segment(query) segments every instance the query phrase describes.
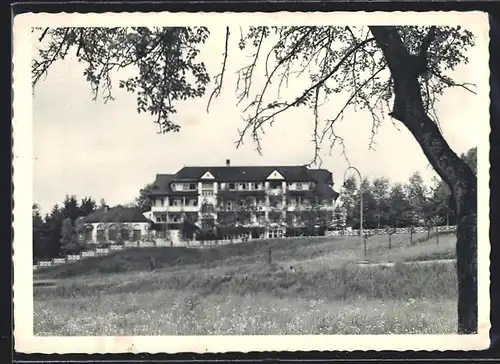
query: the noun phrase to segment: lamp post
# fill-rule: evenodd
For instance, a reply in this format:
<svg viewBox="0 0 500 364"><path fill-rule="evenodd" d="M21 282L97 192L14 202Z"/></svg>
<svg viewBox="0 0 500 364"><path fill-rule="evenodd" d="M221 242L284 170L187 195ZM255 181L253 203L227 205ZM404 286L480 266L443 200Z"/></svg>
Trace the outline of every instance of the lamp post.
<svg viewBox="0 0 500 364"><path fill-rule="evenodd" d="M361 240L363 242L364 250L364 254L366 257L366 242L363 235L363 205L362 176L360 172L357 168L353 166L350 166L345 170L344 175L344 180L343 185L345 188L345 185L347 173L350 169L354 170L358 174L360 182L360 189L359 187L360 195L360 227L359 231Z"/></svg>

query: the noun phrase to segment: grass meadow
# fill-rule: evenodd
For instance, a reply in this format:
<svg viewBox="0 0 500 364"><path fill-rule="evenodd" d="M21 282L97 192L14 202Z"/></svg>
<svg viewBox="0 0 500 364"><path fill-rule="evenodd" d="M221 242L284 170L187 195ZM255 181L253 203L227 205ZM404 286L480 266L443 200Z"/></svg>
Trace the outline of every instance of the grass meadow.
<svg viewBox="0 0 500 364"><path fill-rule="evenodd" d="M390 253L387 235L373 236L367 241L367 257L363 256L362 243L356 237L260 241L201 249L177 248L137 248L37 271L34 280L55 279L54 286L34 287L34 335L86 336L91 335L244 335L313 334L443 334L456 332L456 312L457 288L455 263L416 264L415 261L454 258L455 234L444 234L427 240L427 234L414 234L415 244L409 244L409 236L393 236ZM360 259L374 263L391 261L396 263L392 267L356 264ZM273 253L271 265L267 260L269 247Z"/></svg>

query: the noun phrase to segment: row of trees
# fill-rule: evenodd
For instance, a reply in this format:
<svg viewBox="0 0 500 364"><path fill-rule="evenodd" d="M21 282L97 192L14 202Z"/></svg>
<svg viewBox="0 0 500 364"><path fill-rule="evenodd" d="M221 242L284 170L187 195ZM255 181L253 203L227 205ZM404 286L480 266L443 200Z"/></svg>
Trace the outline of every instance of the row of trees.
<svg viewBox="0 0 500 364"><path fill-rule="evenodd" d="M434 178L432 186L426 186L420 172L415 172L405 184L399 183L391 183L387 178L383 177L372 180L364 179L359 187L354 178L347 179L340 197L345 211L345 224L355 229L360 228L360 206L359 201L361 189L363 200L363 227L373 229L377 228L423 226L434 225L438 223L453 225L457 224L457 218L450 189L441 179ZM470 166L475 174L477 169L477 148L473 147L468 152L461 155L462 159ZM341 220L337 223L342 224Z"/></svg>
<svg viewBox="0 0 500 364"><path fill-rule="evenodd" d="M80 218L89 214L94 211L97 207L96 201L88 196L78 201L75 196L67 196L62 204L55 204L50 212L44 216L41 214L39 205L35 203L32 207L33 241L33 256L34 260L45 258L51 258L60 256L69 251L73 250L78 242L77 235L83 231L83 224L80 223ZM101 205L105 204L105 200L101 200Z"/></svg>

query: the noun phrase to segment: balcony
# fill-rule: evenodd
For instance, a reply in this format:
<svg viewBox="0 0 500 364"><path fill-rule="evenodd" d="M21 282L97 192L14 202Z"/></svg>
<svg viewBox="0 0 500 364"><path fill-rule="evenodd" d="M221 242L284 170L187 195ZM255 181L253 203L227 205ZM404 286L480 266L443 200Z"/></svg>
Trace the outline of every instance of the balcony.
<svg viewBox="0 0 500 364"><path fill-rule="evenodd" d="M283 211L285 206L280 204L276 205L270 205L268 209L268 211L273 212L278 212Z"/></svg>
<svg viewBox="0 0 500 364"><path fill-rule="evenodd" d="M196 205L175 205L173 206L168 206L168 209L165 211L172 212L196 212L200 211L200 207Z"/></svg>
<svg viewBox="0 0 500 364"><path fill-rule="evenodd" d="M283 194L283 189L281 188L268 188L266 191L268 195L273 196L279 196Z"/></svg>
<svg viewBox="0 0 500 364"><path fill-rule="evenodd" d="M151 210L154 214L154 212L167 212L168 208L168 206L166 205L163 206L159 205L153 205L151 206Z"/></svg>

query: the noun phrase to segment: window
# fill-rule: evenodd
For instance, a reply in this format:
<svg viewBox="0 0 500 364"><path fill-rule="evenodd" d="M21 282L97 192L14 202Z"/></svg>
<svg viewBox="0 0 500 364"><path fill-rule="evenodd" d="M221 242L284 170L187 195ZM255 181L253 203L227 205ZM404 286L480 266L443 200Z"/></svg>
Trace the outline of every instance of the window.
<svg viewBox="0 0 500 364"><path fill-rule="evenodd" d="M235 188L235 183L229 183L228 186L229 184L229 189L232 190L236 189Z"/></svg>
<svg viewBox="0 0 500 364"><path fill-rule="evenodd" d="M203 190L202 192L202 196L213 196L214 194L213 190Z"/></svg>
<svg viewBox="0 0 500 364"><path fill-rule="evenodd" d="M117 229L116 225L111 225L109 228L109 233L108 231L109 236L109 240L112 241L116 241L117 239Z"/></svg>
<svg viewBox="0 0 500 364"><path fill-rule="evenodd" d="M132 240L135 241L140 241L142 236L142 232L140 226L138 225L134 225L133 231L133 235Z"/></svg>
<svg viewBox="0 0 500 364"><path fill-rule="evenodd" d="M303 188L303 184L299 182L297 183L296 184L296 188L297 190L301 190Z"/></svg>
<svg viewBox="0 0 500 364"><path fill-rule="evenodd" d="M194 200L196 199L192 200L191 199L190 204L192 206L197 206L198 204L198 200Z"/></svg>
<svg viewBox="0 0 500 364"><path fill-rule="evenodd" d="M205 203L202 207L202 212L207 213L213 213L215 209L213 205L211 204Z"/></svg>
<svg viewBox="0 0 500 364"><path fill-rule="evenodd" d="M172 219L173 222L175 223L179 222L179 217L177 216L173 216Z"/></svg>
<svg viewBox="0 0 500 364"><path fill-rule="evenodd" d="M164 199L162 198L160 198L159 201L160 206L163 207L164 205Z"/></svg>
<svg viewBox="0 0 500 364"><path fill-rule="evenodd" d="M209 218L207 219L203 219L202 222L202 229L210 229L214 228L214 220Z"/></svg>
<svg viewBox="0 0 500 364"><path fill-rule="evenodd" d="M188 190L189 188L189 184L186 183L182 185L182 189L184 190Z"/></svg>
<svg viewBox="0 0 500 364"><path fill-rule="evenodd" d="M128 241L130 238L130 232L127 226L125 226L125 225L121 227L120 236L121 234L121 239L124 241Z"/></svg>
<svg viewBox="0 0 500 364"><path fill-rule="evenodd" d="M273 189L277 189L281 188L281 182L273 182L271 183L270 184L270 188Z"/></svg>
<svg viewBox="0 0 500 364"><path fill-rule="evenodd" d="M189 189L191 190L195 190L197 189L197 185L195 183L191 183L190 185L189 183Z"/></svg>
<svg viewBox="0 0 500 364"><path fill-rule="evenodd" d="M92 225L89 225L85 226L85 234L84 236L85 242L89 242L92 241L92 235L93 227Z"/></svg>
<svg viewBox="0 0 500 364"><path fill-rule="evenodd" d="M240 185L242 190L246 190L247 188L247 184L245 183L241 183Z"/></svg>
<svg viewBox="0 0 500 364"><path fill-rule="evenodd" d="M157 214L156 217L156 222L162 223L160 222L166 222L166 214Z"/></svg>

